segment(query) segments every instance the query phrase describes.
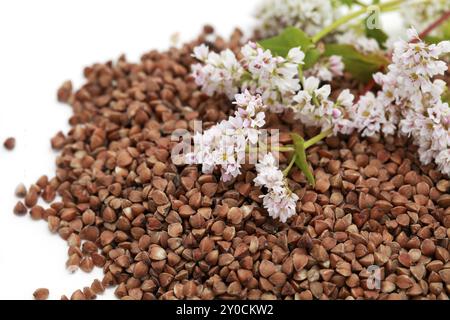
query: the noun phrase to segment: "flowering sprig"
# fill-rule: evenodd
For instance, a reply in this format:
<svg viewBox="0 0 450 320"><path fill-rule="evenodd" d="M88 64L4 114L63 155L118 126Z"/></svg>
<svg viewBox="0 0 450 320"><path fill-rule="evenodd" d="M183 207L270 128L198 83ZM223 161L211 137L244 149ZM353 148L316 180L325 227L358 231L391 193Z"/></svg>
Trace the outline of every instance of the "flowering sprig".
<svg viewBox="0 0 450 320"><path fill-rule="evenodd" d="M201 62L193 67L193 75L197 83L207 95L225 94L231 99L234 95L238 109L234 115L207 130L204 134L198 133L194 136L195 151L186 157L187 162L202 164L202 172L212 173L216 167L220 167L223 181L228 181L240 175L241 163L246 161L247 144L255 144L265 122L265 111L281 112L290 109L294 111L294 117L307 126L322 127L322 133L307 141L295 133L291 133L293 145L267 151L255 166L257 174L254 184L268 191L261 196L269 215L284 222L295 214L298 196L290 190L287 177L294 164L302 171L310 184L314 186L314 178L306 159L306 149L332 134L350 134L356 130L363 136L371 136L381 132L387 135L400 134L411 136L419 147L420 160L426 165L434 159L442 172L450 175L450 107L442 98L445 90L445 82L434 77L444 74L449 67L440 57L450 52L450 41L429 45L423 42L413 28L408 31L409 41L400 40L394 43L392 62L388 65L387 58L370 52L379 51L378 42L368 42L359 44L325 44L325 50L315 44L332 31L365 11L361 9L339 19L312 37L295 28L288 28L278 36L256 43L250 42L242 48L239 61L230 49L219 53L211 52L203 45L194 49L194 56ZM372 78L382 89L375 93L369 91L356 99L349 89L342 90L336 98L332 99L330 81L343 75L344 63L346 70L362 81L379 69L388 70L385 74L378 72ZM273 155L275 151L291 151L291 162L284 171L280 170ZM389 9L403 2L402 0L393 0L381 4L380 8ZM347 65L348 61L357 62L357 66Z"/></svg>
<svg viewBox="0 0 450 320"><path fill-rule="evenodd" d="M434 159L443 173L450 174L450 109L448 103L442 101L442 96L446 87L445 81L433 78L438 75L443 75L448 69L448 64L439 58L443 55L450 52L450 41L443 41L437 44L426 44L419 37L414 28L408 30L408 41L400 40L395 43L391 63L386 74L378 73L374 76L375 82L382 87L375 98L374 93L369 93L362 97L359 103L359 108L364 107L371 110L378 110L366 116L373 125L368 127L360 123L359 130L370 130L366 135L381 131L387 134L393 134L398 126L400 134L412 136L414 141L419 147L419 156L422 163L428 164Z"/></svg>
<svg viewBox="0 0 450 320"><path fill-rule="evenodd" d="M245 163L246 153L246 147L250 144L256 144L260 133L259 128L263 127L265 123L265 116L264 112L265 108L260 97L251 95L247 90L241 94L237 94L235 104L239 107L234 115L207 130L203 133L196 133L194 137L194 151L185 155L185 162L191 164L202 164L202 171L205 173L212 173L216 166L220 166L222 175L222 180L226 182L238 176L240 173L241 164Z"/></svg>
<svg viewBox="0 0 450 320"><path fill-rule="evenodd" d="M284 223L296 213L296 204L299 198L296 194L291 191L288 186L288 182L283 173L277 166L274 156L270 153L267 153L264 157L256 166L257 176L254 180L256 186L265 187L268 192L264 195L260 196L263 198L263 204L272 218L277 218Z"/></svg>
<svg viewBox="0 0 450 320"><path fill-rule="evenodd" d="M304 54L299 47L291 48L286 58L279 56L273 56L269 50L265 50L253 42L249 42L241 50L242 59L239 62L232 51L228 49L223 51L219 54L211 51L204 45L194 48L194 57L201 61L201 64L197 64L192 67L193 75L198 85L202 87L202 91L211 96L215 94L226 94L231 100L237 92L248 90L254 94L260 94L265 104L273 111L277 112L282 111L285 105L289 105L295 92L299 90L300 86L298 79L298 71L299 65L303 64Z"/></svg>

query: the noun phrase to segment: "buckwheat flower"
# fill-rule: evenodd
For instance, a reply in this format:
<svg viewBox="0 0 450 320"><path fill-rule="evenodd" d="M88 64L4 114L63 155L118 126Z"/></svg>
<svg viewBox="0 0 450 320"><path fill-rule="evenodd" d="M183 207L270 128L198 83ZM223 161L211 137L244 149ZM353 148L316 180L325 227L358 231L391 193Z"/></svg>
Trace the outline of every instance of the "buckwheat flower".
<svg viewBox="0 0 450 320"><path fill-rule="evenodd" d="M450 149L447 149L440 151L436 158L436 162L438 165L438 169L444 174L448 176L450 176Z"/></svg>
<svg viewBox="0 0 450 320"><path fill-rule="evenodd" d="M273 112L280 112L284 110L286 106L290 104L292 96L300 89L300 85L298 77L298 66L303 63L305 55L299 48L292 48L289 52L286 58L275 56L268 50L263 49L254 43L250 42L243 47L241 52L243 57L241 62L247 73L245 78L242 82L241 89L247 89L253 93L260 93L263 101Z"/></svg>
<svg viewBox="0 0 450 320"><path fill-rule="evenodd" d="M354 95L350 93L350 89L344 89L339 95L335 103L332 113L332 120L333 132L335 135L339 133L347 135L352 133L355 129L355 125L351 118L349 114L352 110L353 107Z"/></svg>
<svg viewBox="0 0 450 320"><path fill-rule="evenodd" d="M402 71L414 77L412 80L418 81L423 80L421 77L432 77L444 74L448 68L447 64L438 58L442 55L450 52L450 42L445 41L438 44L434 44L428 45L419 39L415 29L412 28L408 30L408 41L415 40L417 42L409 42L402 40L397 41L394 45L393 61L394 65L391 67L396 71L396 66L400 65L404 67Z"/></svg>
<svg viewBox="0 0 450 320"><path fill-rule="evenodd" d="M376 98L376 97L372 92L368 92L368 93L360 97L359 101L354 107L353 114L355 127L360 131L362 136L373 136L381 130L381 127L385 122L384 108L383 107Z"/></svg>
<svg viewBox="0 0 450 320"><path fill-rule="evenodd" d="M263 186L271 190L281 191L284 187L284 178L283 174L277 166L276 160L272 154L268 152L264 157L259 163L255 165L256 170L258 174L254 181L256 186Z"/></svg>
<svg viewBox="0 0 450 320"><path fill-rule="evenodd" d="M299 28L306 32L310 36L314 35L326 26L331 24L338 15L338 11L333 6L332 1L328 0L263 0L256 10L255 16L258 22L256 29L262 37L269 37L279 34L284 28L292 26Z"/></svg>
<svg viewBox="0 0 450 320"><path fill-rule="evenodd" d="M201 45L194 48L193 51L193 57L197 58L196 59L204 62L208 58L209 52L209 48L205 44L201 44Z"/></svg>
<svg viewBox="0 0 450 320"><path fill-rule="evenodd" d="M254 180L256 186L265 187L268 192L260 197L263 198L263 204L272 218L277 219L284 223L291 217L296 214L296 204L299 198L296 194L289 190L282 171L278 168L276 159L271 153L267 153L255 167L257 172L257 176Z"/></svg>
<svg viewBox="0 0 450 320"><path fill-rule="evenodd" d="M305 71L305 76L309 77L312 76L317 78L323 81L331 82L333 78L343 76L344 65L342 61L342 57L333 55L327 58L322 59L318 62L310 69Z"/></svg>
<svg viewBox="0 0 450 320"><path fill-rule="evenodd" d="M449 145L450 139L448 130L442 125L440 124L435 124L430 118L430 122L429 124L430 128L432 125L431 139L432 143L431 144L431 148L436 151L440 150L447 149Z"/></svg>
<svg viewBox="0 0 450 320"><path fill-rule="evenodd" d="M263 205L266 209L271 217L275 219L279 219L282 223L286 223L288 219L296 214L296 204L299 199L299 197L294 193L287 190L282 193L271 191L263 196Z"/></svg>
<svg viewBox="0 0 450 320"><path fill-rule="evenodd" d="M305 54L301 49L300 47L295 47L291 49L290 49L288 53L287 60L288 62L296 64L303 64L304 62Z"/></svg>
<svg viewBox="0 0 450 320"><path fill-rule="evenodd" d="M330 85L326 85L320 86L320 80L315 77L309 77L304 80L303 90L301 90L295 95L293 99L296 103L291 106L295 113L295 118L300 120L307 126L320 126L324 129L331 127L331 119L333 115L334 103L329 98L331 91Z"/></svg>
<svg viewBox="0 0 450 320"><path fill-rule="evenodd" d="M202 87L202 91L211 96L217 93L226 95L231 99L238 91L240 84L242 75L244 71L241 65L232 51L228 49L224 50L219 54L214 52L210 52L204 44L195 48L193 56L200 60L204 64L196 64L192 66L192 72L196 82L196 84Z"/></svg>
<svg viewBox="0 0 450 320"><path fill-rule="evenodd" d="M392 62L388 67L387 75L379 73L374 76L374 80L383 88L376 96L376 103L371 96L370 98L374 105L380 105L384 111L384 117L381 121L383 132L393 133L398 126L398 133L412 138L413 142L418 146L418 153L420 161L426 165L434 161L442 172L446 172L447 168L445 155L450 146L449 116L450 110L448 104L443 102L442 98L447 86L444 81L432 78L438 75L443 75L449 66L440 57L450 51L450 44L446 41L436 44L426 44L419 37L416 30L412 28L407 31L409 41L399 40L394 43ZM355 118L361 122L362 118L358 113Z"/></svg>
<svg viewBox="0 0 450 320"><path fill-rule="evenodd" d="M349 89L345 89L343 90L342 90L338 97L336 101L336 105L344 108L349 110L353 105L354 98L355 98L353 94L352 95Z"/></svg>

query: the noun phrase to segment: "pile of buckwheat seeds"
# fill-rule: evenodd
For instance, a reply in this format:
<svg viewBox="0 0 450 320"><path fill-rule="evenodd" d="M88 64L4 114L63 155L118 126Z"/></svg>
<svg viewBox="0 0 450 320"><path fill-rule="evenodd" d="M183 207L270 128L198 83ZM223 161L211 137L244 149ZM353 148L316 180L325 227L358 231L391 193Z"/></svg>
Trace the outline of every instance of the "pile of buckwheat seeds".
<svg viewBox="0 0 450 320"><path fill-rule="evenodd" d="M315 188L310 187L301 172L294 169L290 175L293 190L298 194L297 215L284 224L270 218L262 206L259 188L253 185L254 166L246 165L240 178L228 183L220 182L220 174L203 175L197 166L175 165L171 162L171 149L177 142L169 138L176 129L193 130L193 121L200 120L208 127L227 117L233 110L233 105L223 97L207 97L199 91L190 75L192 49L210 37L212 27L205 27L203 34L195 41L163 53L152 51L142 56L140 64L129 63L123 56L115 63L96 64L83 70L87 82L76 92L68 81L58 91L58 99L71 105L73 112L70 122L72 128L68 134L58 133L51 141L52 147L60 151L54 178L42 177L28 189L20 184L15 195L23 198L13 210L18 215L29 213L32 219L46 219L50 231L58 234L69 244L67 266L70 271L90 272L94 267L103 268L104 277L62 299L92 299L109 287L114 287L117 298L138 300L178 299L448 299L450 292L450 180L442 175L432 166L421 166L414 148L408 141L397 138L362 139L356 135L330 138L309 151L308 156L317 180ZM289 113L268 115L268 127L297 132L307 137L314 135L314 130L303 128ZM228 47L238 53L242 35L237 29L228 42L219 37L210 46L218 51ZM381 286L377 289L369 285L369 268L374 266L380 269ZM41 288L34 293L35 299L47 299L49 290ZM37 205L39 197L49 204L48 208ZM290 143L289 135L281 134L281 142ZM288 154L280 154L281 163L286 163Z"/></svg>

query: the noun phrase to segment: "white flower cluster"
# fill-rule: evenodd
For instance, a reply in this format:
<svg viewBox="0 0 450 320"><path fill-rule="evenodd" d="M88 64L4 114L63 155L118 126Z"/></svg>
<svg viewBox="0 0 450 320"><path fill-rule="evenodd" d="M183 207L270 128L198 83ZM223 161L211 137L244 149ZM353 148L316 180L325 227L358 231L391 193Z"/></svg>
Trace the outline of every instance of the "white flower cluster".
<svg viewBox="0 0 450 320"><path fill-rule="evenodd" d="M185 155L185 162L189 164L202 164L202 172L211 174L216 166L220 166L222 175L222 180L226 182L238 176L240 173L241 164L245 163L246 153L246 147L257 143L260 133L259 128L263 127L265 123L265 116L264 112L265 108L260 97L252 95L247 91L242 94L236 94L236 102L238 109L234 115L207 130L203 133L196 133L194 137L194 151Z"/></svg>
<svg viewBox="0 0 450 320"><path fill-rule="evenodd" d="M273 56L269 50L264 50L252 42L250 42L242 48L241 53L243 58L239 61L231 50L225 50L220 53L210 52L208 48L204 45L194 48L194 56L203 63L197 64L193 66L193 75L197 84L202 87L202 91L211 96L216 93L227 95L231 99L240 90L248 90L253 94L260 94L265 105L273 111L278 112L284 109L286 105L290 104L294 95L300 88L298 76L298 66L303 63L305 55L299 48L294 48L289 51L287 58L277 56Z"/></svg>
<svg viewBox="0 0 450 320"><path fill-rule="evenodd" d="M446 88L446 82L433 78L438 75L442 75L448 70L448 65L439 58L444 54L450 53L450 41L444 41L437 44L428 45L420 40L415 29L408 29L408 41L400 40L395 42L392 62L386 74L378 73L374 76L375 81L383 88L376 96L371 92L362 97L355 107L354 118L355 128L363 132L363 135L371 135L380 131L386 134L393 134L397 127L400 134L412 136L414 141L419 147L419 155L422 163L427 164L435 160L440 170L445 174L450 174L450 108L448 104L443 102L441 97Z"/></svg>
<svg viewBox="0 0 450 320"><path fill-rule="evenodd" d="M338 15L336 10L333 6L331 0L264 0L256 10L255 16L259 22L257 29L262 37L269 37L279 34L284 28L292 26L297 27L304 31L311 37L325 27L331 24Z"/></svg>
<svg viewBox="0 0 450 320"><path fill-rule="evenodd" d="M281 170L278 168L275 157L271 153L267 153L264 157L256 166L258 176L254 179L255 185L267 188L268 192L264 195L260 196L263 198L263 204L271 217L275 219L277 218L284 223L291 217L296 214L296 204L299 199L300 198L287 187L287 182Z"/></svg>
<svg viewBox="0 0 450 320"><path fill-rule="evenodd" d="M202 87L202 91L211 96L215 93L220 93L225 94L231 99L238 91L244 70L232 51L228 49L223 51L219 54L215 52L211 52L206 45L202 44L194 49L194 57L204 63L192 65L192 71L195 78L196 84Z"/></svg>
<svg viewBox="0 0 450 320"><path fill-rule="evenodd" d="M387 74L376 74L375 81L382 86L383 90L379 95L379 99L382 105L386 107L393 105L398 108L392 109L399 113L393 119L398 121L400 133L411 136L419 147L419 155L422 163L427 164L434 159L443 173L450 174L450 155L449 151L450 143L450 109L448 103L444 103L441 98L447 85L444 81L432 79L438 75L442 75L448 70L448 65L439 59L443 54L450 53L450 41L444 41L437 44L427 45L419 39L415 29L409 29L408 34L410 42L400 40L395 43L392 63Z"/></svg>
<svg viewBox="0 0 450 320"><path fill-rule="evenodd" d="M348 89L342 91L335 102L331 101L329 97L331 92L331 86L327 84L320 87L320 80L315 77L307 77L304 81L302 90L298 92L294 99L296 103L291 107L295 113L295 118L300 120L307 126L311 126L322 127L323 130L332 129L336 133L347 133L353 129L352 124L345 119L349 110L353 105L354 97Z"/></svg>
<svg viewBox="0 0 450 320"><path fill-rule="evenodd" d="M435 0L421 3L414 0L410 0L405 2L402 6L400 12L403 18L404 26L407 28L413 27L419 30L424 30L432 23L447 11L449 10L450 6L450 0ZM439 35L439 28L432 31L431 35Z"/></svg>

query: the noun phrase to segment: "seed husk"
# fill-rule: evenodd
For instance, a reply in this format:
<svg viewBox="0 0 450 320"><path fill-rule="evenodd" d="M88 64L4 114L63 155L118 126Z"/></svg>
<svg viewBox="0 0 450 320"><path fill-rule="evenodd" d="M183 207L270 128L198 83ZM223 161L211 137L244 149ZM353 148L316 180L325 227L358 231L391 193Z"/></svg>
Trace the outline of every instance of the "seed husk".
<svg viewBox="0 0 450 320"><path fill-rule="evenodd" d="M35 300L47 300L49 296L49 290L46 288L39 288L34 291L33 296Z"/></svg>
<svg viewBox="0 0 450 320"><path fill-rule="evenodd" d="M38 195L35 189L34 188L30 188L25 197L24 204L29 208L31 208L37 204L38 200Z"/></svg>
<svg viewBox="0 0 450 320"><path fill-rule="evenodd" d="M167 257L166 251L162 248L158 246L153 246L150 250L150 258L153 260L157 260L157 261L161 260L165 260Z"/></svg>
<svg viewBox="0 0 450 320"><path fill-rule="evenodd" d="M20 184L16 187L15 192L16 197L20 198L24 198L26 195L27 191L25 185L22 183Z"/></svg>
<svg viewBox="0 0 450 320"><path fill-rule="evenodd" d="M86 300L86 296L84 294L81 290L77 290L71 295L70 300Z"/></svg>
<svg viewBox="0 0 450 320"><path fill-rule="evenodd" d="M11 151L15 148L16 144L16 139L12 137L8 138L4 141L4 145L3 143L5 149Z"/></svg>
<svg viewBox="0 0 450 320"><path fill-rule="evenodd" d="M39 220L43 218L45 214L45 212L44 208L38 205L37 205L33 207L32 207L30 211L30 216L35 220Z"/></svg>
<svg viewBox="0 0 450 320"><path fill-rule="evenodd" d="M27 209L24 204L20 201L18 201L15 206L13 210L14 214L19 215L25 215L27 213Z"/></svg>
<svg viewBox="0 0 450 320"><path fill-rule="evenodd" d="M260 264L259 269L259 273L265 278L267 278L271 276L276 270L275 266L272 262L267 260L263 260Z"/></svg>
<svg viewBox="0 0 450 320"><path fill-rule="evenodd" d="M92 258L88 256L81 259L79 266L81 270L87 273L91 272L93 270L94 266L94 264Z"/></svg>
<svg viewBox="0 0 450 320"><path fill-rule="evenodd" d="M60 87L57 92L57 100L64 103L68 102L70 97L72 93L73 88L72 83L69 79L68 81L65 81Z"/></svg>
<svg viewBox="0 0 450 320"><path fill-rule="evenodd" d="M99 294L103 293L105 289L104 288L101 282L97 279L95 279L91 285L91 289L95 294Z"/></svg>

